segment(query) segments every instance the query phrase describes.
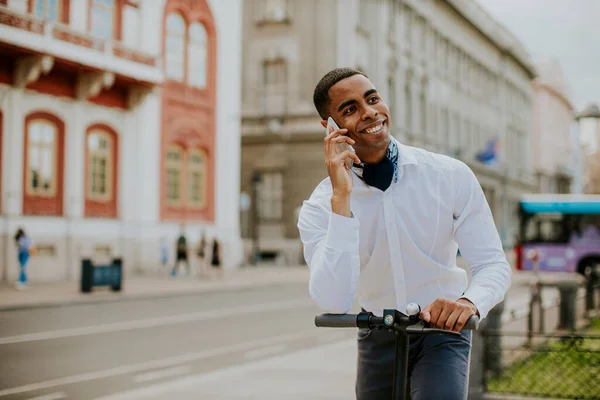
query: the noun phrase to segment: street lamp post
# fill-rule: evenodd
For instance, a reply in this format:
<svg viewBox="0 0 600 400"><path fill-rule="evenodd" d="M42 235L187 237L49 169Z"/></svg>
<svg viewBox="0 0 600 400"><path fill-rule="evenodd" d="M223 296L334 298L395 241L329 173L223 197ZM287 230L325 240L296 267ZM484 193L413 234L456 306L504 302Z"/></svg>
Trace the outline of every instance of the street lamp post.
<svg viewBox="0 0 600 400"><path fill-rule="evenodd" d="M575 187L573 191L576 193L583 193L587 191L585 185L585 173L588 169L586 157L589 155L583 150L581 144L582 124L586 124L590 128L591 138L583 138L592 142L596 142L594 152L598 153L600 149L600 119L600 109L596 103L590 103L580 112L576 114L575 118L577 129L577 153L577 159L576 166L577 170ZM600 174L600 168L596 168L591 172L595 174ZM598 191L600 188L591 187L592 191Z"/></svg>
<svg viewBox="0 0 600 400"><path fill-rule="evenodd" d="M258 198L259 186L261 182L261 175L258 170L253 171L251 183L252 183L252 194L251 209L252 215L251 219L252 223L252 246L251 257L250 261L252 265L256 265L260 257L259 242L259 221Z"/></svg>

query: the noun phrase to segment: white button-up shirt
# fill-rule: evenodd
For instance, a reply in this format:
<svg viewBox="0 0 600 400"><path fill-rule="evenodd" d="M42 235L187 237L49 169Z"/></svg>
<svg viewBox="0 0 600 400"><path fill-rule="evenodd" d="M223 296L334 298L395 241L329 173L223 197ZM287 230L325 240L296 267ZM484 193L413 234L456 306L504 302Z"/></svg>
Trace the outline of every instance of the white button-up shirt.
<svg viewBox="0 0 600 400"><path fill-rule="evenodd" d="M451 299L467 298L476 306L482 319L487 315L490 309L502 300L510 285L511 268L507 262L493 218L483 192L474 174L466 164L450 157L403 145L397 142L399 149L399 179L384 192L369 186L353 173L353 187L351 195L352 219L331 212L332 185L329 178L322 181L301 208L298 223L301 239L304 245L304 255L310 270L309 294L321 309L331 313L345 313L349 311L357 294L361 307L381 316L383 309L392 308L405 312L408 303L418 303L422 309L440 297ZM469 284L466 271L456 265L458 247L473 276Z"/></svg>

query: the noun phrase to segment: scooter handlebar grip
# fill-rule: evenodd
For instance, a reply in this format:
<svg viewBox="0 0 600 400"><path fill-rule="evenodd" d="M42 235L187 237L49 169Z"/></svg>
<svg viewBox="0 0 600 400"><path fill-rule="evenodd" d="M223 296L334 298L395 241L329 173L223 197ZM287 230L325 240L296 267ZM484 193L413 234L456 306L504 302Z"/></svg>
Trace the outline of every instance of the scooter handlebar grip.
<svg viewBox="0 0 600 400"><path fill-rule="evenodd" d="M357 328L357 314L322 314L315 317L315 325L318 327L345 328Z"/></svg>

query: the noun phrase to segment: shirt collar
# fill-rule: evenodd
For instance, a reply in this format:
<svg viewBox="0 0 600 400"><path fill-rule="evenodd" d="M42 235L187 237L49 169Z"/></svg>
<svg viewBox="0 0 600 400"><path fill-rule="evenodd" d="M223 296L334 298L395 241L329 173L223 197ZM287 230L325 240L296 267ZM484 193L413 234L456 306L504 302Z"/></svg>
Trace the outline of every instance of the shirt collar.
<svg viewBox="0 0 600 400"><path fill-rule="evenodd" d="M413 164L416 165L418 164L418 160L415 156L414 149L411 147L403 144L393 137L390 139L397 144L399 156L398 159L398 165L401 166Z"/></svg>
<svg viewBox="0 0 600 400"><path fill-rule="evenodd" d="M400 167L411 164L418 164L417 160L411 147L402 144L392 136L390 142L386 155L387 158L394 163L394 175L393 182L397 183L400 176ZM352 170L360 179L362 182L362 175L364 163L359 164L353 164Z"/></svg>

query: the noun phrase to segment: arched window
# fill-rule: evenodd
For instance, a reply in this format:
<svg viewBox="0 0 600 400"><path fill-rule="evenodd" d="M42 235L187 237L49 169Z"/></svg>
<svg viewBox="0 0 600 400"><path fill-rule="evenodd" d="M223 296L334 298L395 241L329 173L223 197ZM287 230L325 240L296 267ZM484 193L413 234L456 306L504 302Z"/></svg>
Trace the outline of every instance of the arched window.
<svg viewBox="0 0 600 400"><path fill-rule="evenodd" d="M168 78L179 81L184 81L185 60L186 26L184 19L179 13L172 13L167 17L166 26L166 41L165 45L166 59L166 73Z"/></svg>
<svg viewBox="0 0 600 400"><path fill-rule="evenodd" d="M206 176L207 172L206 152L195 149L190 151L188 159L188 167L189 203L190 207L197 208L202 208L206 206L207 190L206 188L207 182Z"/></svg>
<svg viewBox="0 0 600 400"><path fill-rule="evenodd" d="M32 195L46 197L51 197L55 195L57 191L58 171L58 127L52 122L41 118L29 121L27 132L27 148L26 181L25 187L27 195Z"/></svg>
<svg viewBox="0 0 600 400"><path fill-rule="evenodd" d="M207 75L207 52L208 46L206 29L201 23L195 22L190 25L189 30L188 53L188 57L187 80L190 85L198 88L202 88L206 87Z"/></svg>
<svg viewBox="0 0 600 400"><path fill-rule="evenodd" d="M183 156L183 148L178 145L172 145L168 147L166 154L166 203L173 206L177 206L181 204L182 197L181 193L182 189Z"/></svg>
<svg viewBox="0 0 600 400"><path fill-rule="evenodd" d="M115 0L91 0L90 6L91 24L91 32L93 35L103 39L112 39L114 34Z"/></svg>
<svg viewBox="0 0 600 400"><path fill-rule="evenodd" d="M103 125L93 125L87 129L85 147L86 145L85 192L85 213L86 217L92 217L117 218L117 197L118 137L116 133L108 127Z"/></svg>
<svg viewBox="0 0 600 400"><path fill-rule="evenodd" d="M88 163L87 192L87 199L104 202L110 201L113 197L113 179L114 173L113 169L114 157L114 138L107 132L100 129L96 129L89 132L87 138Z"/></svg>
<svg viewBox="0 0 600 400"><path fill-rule="evenodd" d="M44 112L35 112L30 114L25 118L25 122L23 183L23 215L62 215L63 209L63 161L64 123L54 115Z"/></svg>

